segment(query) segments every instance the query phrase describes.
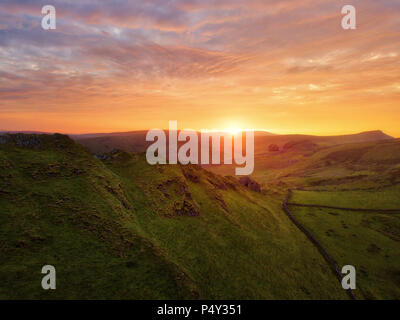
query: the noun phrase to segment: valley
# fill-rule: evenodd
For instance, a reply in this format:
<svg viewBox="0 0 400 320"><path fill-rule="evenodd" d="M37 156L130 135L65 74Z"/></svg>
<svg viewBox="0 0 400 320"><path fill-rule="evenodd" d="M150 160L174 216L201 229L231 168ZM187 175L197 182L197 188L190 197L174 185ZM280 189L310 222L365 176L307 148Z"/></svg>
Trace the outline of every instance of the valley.
<svg viewBox="0 0 400 320"><path fill-rule="evenodd" d="M0 280L4 285L0 295L4 299L65 299L345 299L349 297L318 250L292 222L281 208L289 189L293 189L293 196L288 205L294 216L323 244L339 265L350 264L356 266L359 289L354 291L358 299L399 299L399 288L399 190L400 142L396 139L387 139L379 133L372 135L372 141L358 141L361 136L333 138L308 137L310 142L304 143L304 137L297 138L274 136L256 136L255 173L249 178L260 185L259 190L229 174L231 166L202 167L195 165L148 165L140 141L134 151L120 149L120 135L114 145L112 137L107 137L107 151L93 156L93 148L99 148L99 137L86 138L85 147L63 135L14 134L0 136L0 239L2 254L0 258ZM53 264L57 269L57 291L45 292L38 285L43 264ZM276 143L281 151L268 152L268 145ZM325 207L340 207L353 209L349 211ZM360 209L377 210L366 213ZM371 134L361 135L370 140ZM395 210L386 213L378 210Z"/></svg>

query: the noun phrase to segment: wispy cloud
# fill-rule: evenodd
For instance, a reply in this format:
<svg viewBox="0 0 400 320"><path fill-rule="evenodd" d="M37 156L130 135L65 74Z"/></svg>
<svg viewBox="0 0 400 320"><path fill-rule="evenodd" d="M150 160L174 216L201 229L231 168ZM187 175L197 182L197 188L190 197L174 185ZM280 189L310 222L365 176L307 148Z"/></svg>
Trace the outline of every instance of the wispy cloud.
<svg viewBox="0 0 400 320"><path fill-rule="evenodd" d="M41 6L49 3L39 0L3 0L0 4L0 115L26 118L30 112L51 113L86 117L96 109L98 118L107 121L110 112L114 112L113 129L128 113L134 121L132 127L154 126L147 112L158 112L157 125L168 120L165 116L187 117L187 126L207 128L208 114L219 108L217 119L229 113L254 127L268 127L268 115L285 114L281 121L282 131L294 125L296 116L302 118L305 127L313 125L312 120L318 112L335 112L337 120L346 114L350 105L363 106L368 112L353 109L366 126L374 126L373 119L383 119L376 126L386 125L390 132L394 111L398 112L400 61L400 3L395 0L353 0L357 10L357 30L345 31L340 27L341 7L348 2L329 0L276 1L268 0L199 0L108 1L104 0L52 1L57 10L57 29L52 31L41 30ZM91 131L90 121L83 121L78 130ZM374 117L378 104L384 105L385 114ZM335 126L331 116L324 124L330 128ZM184 110L184 105L192 109L191 114ZM120 111L121 119L116 116L115 107Z"/></svg>

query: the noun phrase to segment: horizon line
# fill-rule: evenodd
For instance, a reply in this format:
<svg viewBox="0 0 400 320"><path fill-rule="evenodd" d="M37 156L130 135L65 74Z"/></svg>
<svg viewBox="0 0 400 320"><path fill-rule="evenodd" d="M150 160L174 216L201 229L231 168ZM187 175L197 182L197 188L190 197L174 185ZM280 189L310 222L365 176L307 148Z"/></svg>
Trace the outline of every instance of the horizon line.
<svg viewBox="0 0 400 320"><path fill-rule="evenodd" d="M202 129L198 130L185 128L186 129L178 129L178 131L189 130L194 131L199 133L203 132L218 133L224 132L225 133L232 133L233 135L242 132L251 131L265 133L278 136L283 135L294 135L317 136L323 137L334 136L352 135L375 132L379 132L396 139L400 137L391 136L380 129L361 131L350 133L325 134L305 133L278 133L272 132L266 129L239 129L235 130L223 129ZM71 136L99 135L104 135L121 134L128 133L145 132L151 130L156 130L169 131L169 129L164 129L154 128L152 129L144 129L121 131L99 132L71 133L69 133L58 131L54 131L24 130L0 130L0 134L8 133L12 134L14 133L37 134L61 134Z"/></svg>

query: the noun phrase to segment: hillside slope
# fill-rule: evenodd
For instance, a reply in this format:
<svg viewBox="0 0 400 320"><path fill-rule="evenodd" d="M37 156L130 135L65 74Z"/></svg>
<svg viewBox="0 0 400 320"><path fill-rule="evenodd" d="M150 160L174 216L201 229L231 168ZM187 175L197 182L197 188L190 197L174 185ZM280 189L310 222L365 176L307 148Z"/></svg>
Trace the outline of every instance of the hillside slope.
<svg viewBox="0 0 400 320"><path fill-rule="evenodd" d="M263 163L259 160L260 168L265 167L260 171L265 173L268 169L273 169L269 164L275 162L279 162L281 166L280 170L269 170L270 178L296 187L316 189L373 189L385 187L389 187L400 184L400 139L394 139L375 142L367 142L346 144L324 148L317 149L310 152L296 152L284 154L271 155L269 160Z"/></svg>
<svg viewBox="0 0 400 320"><path fill-rule="evenodd" d="M318 252L290 222L280 209L282 195L253 192L240 185L235 179L219 177L196 166L148 166L142 154L133 155L118 151L102 156L102 162L66 136L58 135L17 135L0 136L0 242L1 246L0 265L1 298L50 298L187 299L207 298L240 299L332 298L347 299L346 295ZM51 264L57 268L57 291L45 291L40 288L41 266Z"/></svg>
<svg viewBox="0 0 400 320"><path fill-rule="evenodd" d="M149 241L135 233L133 228L127 226L135 222L135 211L124 198L119 178L108 170L81 147L65 136L24 135L1 136L0 155L0 231L1 254L0 258L0 281L2 285L0 297L16 299L101 298L113 299L134 298L138 299L149 298L158 299L174 297L181 298L198 297L194 283L186 277L181 269L167 260L162 251ZM45 291L40 288L41 269L44 264L55 265L57 272L57 291Z"/></svg>
<svg viewBox="0 0 400 320"><path fill-rule="evenodd" d="M259 172L259 179L267 179L267 185L282 188L294 188L293 196L290 201L289 206L291 213L335 259L340 265L349 264L355 267L357 272L357 290L355 291L357 298L370 299L400 299L400 293L400 258L399 253L400 227L400 139L393 139L383 141L346 144L329 147L303 148L311 144L305 143L300 145L292 144L293 148L281 153L275 153L270 156L275 159L263 162L265 175ZM278 163L281 167L271 166Z"/></svg>

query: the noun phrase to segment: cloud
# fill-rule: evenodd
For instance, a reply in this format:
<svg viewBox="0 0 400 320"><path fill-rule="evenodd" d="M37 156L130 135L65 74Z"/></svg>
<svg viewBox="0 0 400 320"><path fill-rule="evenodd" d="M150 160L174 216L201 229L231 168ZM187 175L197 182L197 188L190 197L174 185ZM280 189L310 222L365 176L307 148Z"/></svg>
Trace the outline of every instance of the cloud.
<svg viewBox="0 0 400 320"><path fill-rule="evenodd" d="M398 40L400 35L399 2L392 0L356 0L358 30L346 31L341 28L341 7L346 1L324 0L281 1L263 0L176 0L131 1L83 0L51 1L57 10L57 29L52 31L41 30L41 6L49 3L41 0L3 0L0 4L0 98L8 103L0 103L0 111L15 112L35 109L85 112L92 109L95 102L104 102L103 110L116 103L141 109L137 102L157 108L160 101L172 102L178 111L182 104L192 104L196 101L215 106L233 100L235 104L252 105L315 103L357 99L368 104L374 94L394 100L398 98L398 84L400 44ZM368 99L362 97L368 91Z"/></svg>

